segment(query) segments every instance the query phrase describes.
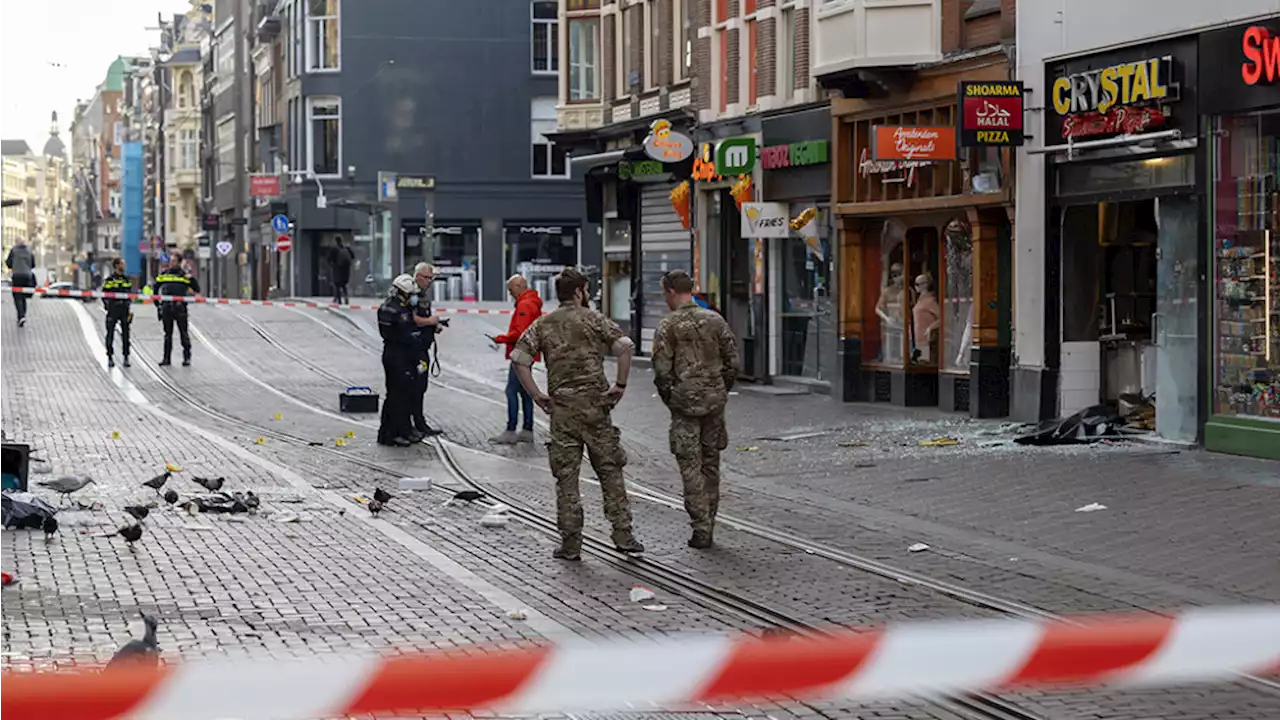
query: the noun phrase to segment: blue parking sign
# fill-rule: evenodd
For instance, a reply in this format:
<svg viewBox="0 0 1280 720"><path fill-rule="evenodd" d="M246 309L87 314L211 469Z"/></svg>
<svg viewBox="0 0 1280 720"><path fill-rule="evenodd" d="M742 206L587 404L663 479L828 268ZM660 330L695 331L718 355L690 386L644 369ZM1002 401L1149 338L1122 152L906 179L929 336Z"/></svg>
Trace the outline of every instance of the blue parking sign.
<svg viewBox="0 0 1280 720"><path fill-rule="evenodd" d="M278 233L286 233L289 228L289 219L284 215L277 215L272 218L271 223L272 228Z"/></svg>

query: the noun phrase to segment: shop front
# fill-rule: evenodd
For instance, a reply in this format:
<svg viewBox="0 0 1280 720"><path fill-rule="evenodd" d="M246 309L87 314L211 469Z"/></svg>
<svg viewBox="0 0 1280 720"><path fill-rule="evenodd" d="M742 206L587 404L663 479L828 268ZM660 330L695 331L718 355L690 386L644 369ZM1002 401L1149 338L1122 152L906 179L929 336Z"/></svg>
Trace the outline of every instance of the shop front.
<svg viewBox="0 0 1280 720"><path fill-rule="evenodd" d="M405 235L406 271L410 271L419 262L428 262L434 265L437 281L433 286L434 299L441 302L450 301L474 301L483 296L481 266L484 245L482 224L478 221L459 221L445 220L436 222L432 229L434 242L429 251L421 236Z"/></svg>
<svg viewBox="0 0 1280 720"><path fill-rule="evenodd" d="M581 230L577 222L560 224L544 223L533 224L509 223L504 226L504 252L506 259L506 274L510 276L519 273L545 299L554 298L553 277L567 267L580 265Z"/></svg>
<svg viewBox="0 0 1280 720"><path fill-rule="evenodd" d="M1202 233L1212 285L1205 348L1211 369L1204 443L1209 450L1280 459L1280 179L1280 16L1202 34L1199 39L1199 86L1214 89L1201 95L1200 108L1205 124L1207 176L1207 231Z"/></svg>
<svg viewBox="0 0 1280 720"><path fill-rule="evenodd" d="M1020 135L1021 96L992 97L991 105L1000 108L1000 131L967 140L965 117L970 103L958 95L963 83L1008 87L1009 68L1004 59L989 56L919 72L905 94L883 99L833 101L835 182L833 204L838 236L840 370L844 400L886 402L906 406L935 406L984 418L1008 415L1011 329L1010 294L1012 224L1011 153L1009 147L1021 138L1005 132L1015 125ZM1016 103L1016 112L1002 106Z"/></svg>
<svg viewBox="0 0 1280 720"><path fill-rule="evenodd" d="M799 382L830 392L836 360L836 318L833 312L834 270L830 206L830 138L831 119L828 106L762 119L762 146L759 150L762 203L749 209L759 214L755 219L747 218L747 226L760 227L764 219L773 218L776 231L769 243L768 309L770 316L770 373L776 380Z"/></svg>
<svg viewBox="0 0 1280 720"><path fill-rule="evenodd" d="M1046 251L1056 281L1045 288L1047 306L1056 307L1060 325L1050 337L1059 360L1058 414L1063 417L1100 404L1120 412L1133 430L1146 430L1170 440L1192 444L1198 437L1203 382L1201 328L1205 308L1201 235L1199 118L1195 37L1142 44L1046 65L1045 152L1048 156Z"/></svg>

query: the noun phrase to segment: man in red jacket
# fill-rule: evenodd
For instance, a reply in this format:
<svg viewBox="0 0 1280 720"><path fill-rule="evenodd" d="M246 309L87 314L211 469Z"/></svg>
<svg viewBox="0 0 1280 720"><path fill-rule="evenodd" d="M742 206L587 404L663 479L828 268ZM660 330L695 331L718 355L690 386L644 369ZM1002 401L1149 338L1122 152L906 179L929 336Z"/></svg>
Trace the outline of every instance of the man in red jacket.
<svg viewBox="0 0 1280 720"><path fill-rule="evenodd" d="M514 365L509 365L509 370L506 389L508 419L505 432L490 439L493 444L511 445L520 442L533 442L533 397L523 388L515 372ZM510 295L515 301L515 309L510 322L508 332L491 338L497 344L505 345L508 361L517 342L528 327L542 315L542 300L536 291L529 289L527 280L521 275L517 274L508 279L507 286ZM524 423L517 434L517 423L521 406L523 406Z"/></svg>

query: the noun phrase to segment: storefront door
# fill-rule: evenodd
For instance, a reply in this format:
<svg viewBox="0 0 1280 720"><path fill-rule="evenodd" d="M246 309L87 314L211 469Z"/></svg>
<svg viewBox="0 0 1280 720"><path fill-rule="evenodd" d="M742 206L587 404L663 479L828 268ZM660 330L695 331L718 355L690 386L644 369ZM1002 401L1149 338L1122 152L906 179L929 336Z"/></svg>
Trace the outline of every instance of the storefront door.
<svg viewBox="0 0 1280 720"><path fill-rule="evenodd" d="M819 237L807 238L792 237L780 240L781 250L780 360L780 375L830 381L834 322L831 304L832 260L828 233L824 232ZM793 215L804 209L801 204L792 207Z"/></svg>
<svg viewBox="0 0 1280 720"><path fill-rule="evenodd" d="M1157 219L1159 236L1159 252L1157 258L1157 318L1155 331L1156 355L1156 433L1167 439L1191 443L1197 440L1198 420L1197 374L1198 370L1198 260L1197 223L1198 201L1194 196L1168 196L1157 199Z"/></svg>

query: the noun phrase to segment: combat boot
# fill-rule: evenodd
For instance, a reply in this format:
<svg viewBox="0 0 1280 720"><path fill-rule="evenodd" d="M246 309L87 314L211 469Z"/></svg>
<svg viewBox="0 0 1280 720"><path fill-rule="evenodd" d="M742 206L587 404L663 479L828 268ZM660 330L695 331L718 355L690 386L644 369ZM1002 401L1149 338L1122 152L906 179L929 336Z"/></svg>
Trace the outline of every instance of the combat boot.
<svg viewBox="0 0 1280 720"><path fill-rule="evenodd" d="M109 369L115 367L115 362L113 356L109 354L107 362L107 366Z"/></svg>
<svg viewBox="0 0 1280 720"><path fill-rule="evenodd" d="M615 531L613 534L614 545L617 550L630 555L637 555L645 552L645 548L634 536L630 531L620 533Z"/></svg>
<svg viewBox="0 0 1280 720"><path fill-rule="evenodd" d="M697 549L708 549L712 547L713 543L712 532L709 530L694 530L691 538L687 543L689 547Z"/></svg>
<svg viewBox="0 0 1280 720"><path fill-rule="evenodd" d="M581 549L582 541L581 534L577 533L562 538L560 546L553 553L553 558L571 561L581 561Z"/></svg>
<svg viewBox="0 0 1280 720"><path fill-rule="evenodd" d="M131 366L130 360L128 355L124 355L122 361L122 366L125 368L130 368Z"/></svg>
<svg viewBox="0 0 1280 720"><path fill-rule="evenodd" d="M185 353L182 362L182 366L187 367L191 366L191 356L189 353Z"/></svg>
<svg viewBox="0 0 1280 720"><path fill-rule="evenodd" d="M165 357L157 364L160 366L171 366L171 361L169 357Z"/></svg>

